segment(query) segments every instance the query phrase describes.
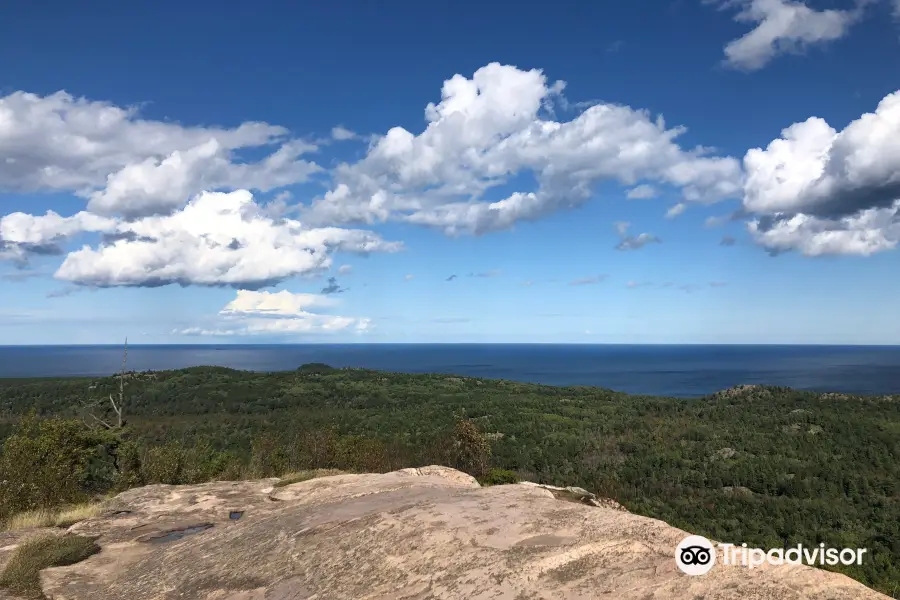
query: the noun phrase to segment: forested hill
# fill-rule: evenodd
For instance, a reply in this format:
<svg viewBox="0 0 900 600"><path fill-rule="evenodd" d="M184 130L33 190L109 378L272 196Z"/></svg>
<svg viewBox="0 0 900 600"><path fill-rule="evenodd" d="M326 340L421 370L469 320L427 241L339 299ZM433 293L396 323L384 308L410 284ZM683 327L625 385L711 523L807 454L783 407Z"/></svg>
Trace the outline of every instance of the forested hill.
<svg viewBox="0 0 900 600"><path fill-rule="evenodd" d="M619 501L630 510L715 539L764 547L798 544L869 548L870 561L846 573L875 588L900 598L900 397L862 397L804 392L774 387L739 387L696 400L633 396L597 388L564 388L442 375L411 375L309 365L294 372L256 373L209 367L160 372L126 374L124 390L126 429L134 461L143 465L132 483L282 473L292 469L319 467L382 470L448 460L446 436L462 418L474 425L487 445L486 464L474 463L485 477L490 468L513 470L519 478L555 484L577 485ZM83 378L0 380L0 417L3 437L12 435L19 419L33 409L39 418L64 417L87 423L82 406L118 394L118 377L92 380Z"/></svg>

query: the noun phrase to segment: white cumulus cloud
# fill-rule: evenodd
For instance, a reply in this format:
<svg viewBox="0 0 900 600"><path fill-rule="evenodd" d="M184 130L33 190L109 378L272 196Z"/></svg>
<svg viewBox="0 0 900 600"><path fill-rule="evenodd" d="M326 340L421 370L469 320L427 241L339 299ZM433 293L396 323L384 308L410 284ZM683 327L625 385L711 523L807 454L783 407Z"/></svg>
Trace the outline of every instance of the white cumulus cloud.
<svg viewBox="0 0 900 600"><path fill-rule="evenodd" d="M329 227L311 229L292 219L275 220L263 212L246 189L229 193L205 192L192 199L184 209L167 216L153 216L131 221L119 221L116 227L117 239L92 247L87 245L68 254L55 275L58 279L98 287L164 285L174 283L185 285L225 285L237 287L254 287L272 284L292 276L306 274L330 268L334 251L362 253L399 251L403 246L396 242L386 242L370 231Z"/></svg>
<svg viewBox="0 0 900 600"><path fill-rule="evenodd" d="M808 255L833 254L850 254L865 255L895 247L897 239L897 207L900 200L900 91L887 95L871 113L866 113L838 132L821 118L812 118L784 129L781 136L764 148L749 149L744 159L745 179L743 204L745 211L757 215L750 225L750 230L757 242L776 252L794 249Z"/></svg>
<svg viewBox="0 0 900 600"><path fill-rule="evenodd" d="M330 298L316 294L294 293L284 290L277 292L238 290L235 299L228 303L220 312L223 322L211 327L193 327L177 330L173 333L184 335L209 336L298 334L307 333L332 333L344 331L364 332L372 328L372 319L315 313L307 309L333 306L335 302Z"/></svg>
<svg viewBox="0 0 900 600"><path fill-rule="evenodd" d="M374 142L366 157L357 163L341 165L334 173L335 186L313 204L307 216L322 223L374 223L390 220L400 220L442 229L446 234L481 233L510 227L519 221L535 219L559 209L577 206L590 197L594 184L611 179L630 186L644 180L677 186L687 201L708 202L735 195L740 191L741 166L734 158L709 156L706 148L683 150L675 141L685 128L667 128L662 118L652 118L650 113L614 104L592 104L571 121L554 121L546 109L560 98L564 83L550 84L542 72L493 63L478 69L470 79L458 74L444 82L441 102L425 107L427 126L419 135L396 126ZM517 175L530 172L538 182L537 189L515 191L491 202L483 198L490 190Z"/></svg>
<svg viewBox="0 0 900 600"><path fill-rule="evenodd" d="M190 196L204 190L248 188L264 191L304 181L320 167L297 157L316 148L289 138L285 128L257 122L244 123L235 128L187 127L176 123L141 119L138 110L72 96L64 92L41 96L19 91L0 98L0 184L0 190L27 192L47 190L74 191L88 199L90 211L106 214L144 215L168 211L185 203ZM278 148L259 163L242 163L235 160L234 151L274 145Z"/></svg>
<svg viewBox="0 0 900 600"><path fill-rule="evenodd" d="M658 195L658 191L652 185L642 184L630 189L626 194L627 199L647 199L656 197Z"/></svg>
<svg viewBox="0 0 900 600"><path fill-rule="evenodd" d="M238 290L235 299L231 301L219 312L224 315L295 316L305 314L306 309L334 306L335 301L329 297L320 294L294 293L284 290L277 292L246 290Z"/></svg>
<svg viewBox="0 0 900 600"><path fill-rule="evenodd" d="M900 223L897 218L900 211L900 200L891 207L861 211L855 215L834 219L825 219L804 214L798 214L773 220L768 218L753 220L747 226L758 243L773 253L797 251L806 256L839 255L849 255L868 256L879 252L896 248L900 235Z"/></svg>
<svg viewBox="0 0 900 600"><path fill-rule="evenodd" d="M344 141L356 139L359 137L356 133L342 126L337 126L331 129L331 134L332 138L337 141Z"/></svg>
<svg viewBox="0 0 900 600"><path fill-rule="evenodd" d="M25 245L42 246L66 240L82 232L112 232L116 230L117 224L116 220L96 215L83 211L68 217L64 217L53 211L48 211L45 215L37 216L20 212L13 213L0 217L0 242Z"/></svg>
<svg viewBox="0 0 900 600"><path fill-rule="evenodd" d="M851 25L859 19L865 1L860 2L858 6L850 10L815 10L802 1L795 0L705 0L709 3L719 4L724 8L739 6L740 10L735 17L735 21L755 24L754 28L740 38L730 41L724 48L726 65L745 70L756 70L763 67L780 54L800 52L811 46L832 42L845 36Z"/></svg>

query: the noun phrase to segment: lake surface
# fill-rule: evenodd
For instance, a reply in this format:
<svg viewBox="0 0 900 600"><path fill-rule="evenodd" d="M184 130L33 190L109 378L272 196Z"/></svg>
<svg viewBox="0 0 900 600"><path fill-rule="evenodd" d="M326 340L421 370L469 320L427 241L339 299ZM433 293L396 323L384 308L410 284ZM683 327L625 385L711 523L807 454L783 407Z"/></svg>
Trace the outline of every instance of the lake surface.
<svg viewBox="0 0 900 600"><path fill-rule="evenodd" d="M349 366L412 373L432 372L558 385L594 385L636 394L696 397L738 384L753 383L789 386L797 389L872 394L900 394L900 346L790 346L628 345L419 344L317 345L176 345L128 346L128 368L140 371L172 369L203 365L215 365L257 371L292 370L305 363L322 362L337 367ZM122 356L121 346L0 346L0 377L95 376L112 374L120 368Z"/></svg>

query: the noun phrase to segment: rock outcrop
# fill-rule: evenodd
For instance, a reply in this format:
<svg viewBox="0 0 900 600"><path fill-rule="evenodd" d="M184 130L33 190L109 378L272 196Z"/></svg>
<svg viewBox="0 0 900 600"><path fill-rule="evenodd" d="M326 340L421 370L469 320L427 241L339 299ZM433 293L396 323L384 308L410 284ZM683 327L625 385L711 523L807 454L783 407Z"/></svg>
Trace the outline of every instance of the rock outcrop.
<svg viewBox="0 0 900 600"><path fill-rule="evenodd" d="M707 575L690 577L676 569L673 549L688 534L657 520L635 515L614 506L589 506L583 497L566 503L541 486L516 484L482 488L468 475L443 467L427 467L384 474L336 475L275 488L276 479L183 486L154 485L128 491L114 498L104 515L71 526L70 532L97 537L103 551L78 564L43 570L40 581L47 597L56 600L120 600L197 599L209 600L392 599L614 599L618 600L725 599L868 599L887 598L844 576L804 566L773 566L751 569L717 564ZM577 497L579 488L563 491Z"/></svg>

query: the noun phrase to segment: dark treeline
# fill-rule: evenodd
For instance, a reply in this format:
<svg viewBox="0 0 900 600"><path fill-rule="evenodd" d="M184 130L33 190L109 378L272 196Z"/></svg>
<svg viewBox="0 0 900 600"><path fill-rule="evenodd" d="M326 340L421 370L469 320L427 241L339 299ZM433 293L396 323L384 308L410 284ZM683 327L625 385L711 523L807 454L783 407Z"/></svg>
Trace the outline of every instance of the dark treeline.
<svg viewBox="0 0 900 600"><path fill-rule="evenodd" d="M104 415L84 409L118 393L120 378L0 380L0 519L18 511L73 502L136 485L277 476L293 471L323 468L376 472L439 462L465 470L491 484L517 478L560 485L578 485L622 503L630 510L714 539L766 548L797 544L868 548L868 562L841 571L896 598L900 591L900 398L821 394L769 387L735 389L697 400L632 396L597 388L563 388L439 375L410 375L309 365L294 372L263 374L210 367L125 375L124 427L111 427Z"/></svg>

